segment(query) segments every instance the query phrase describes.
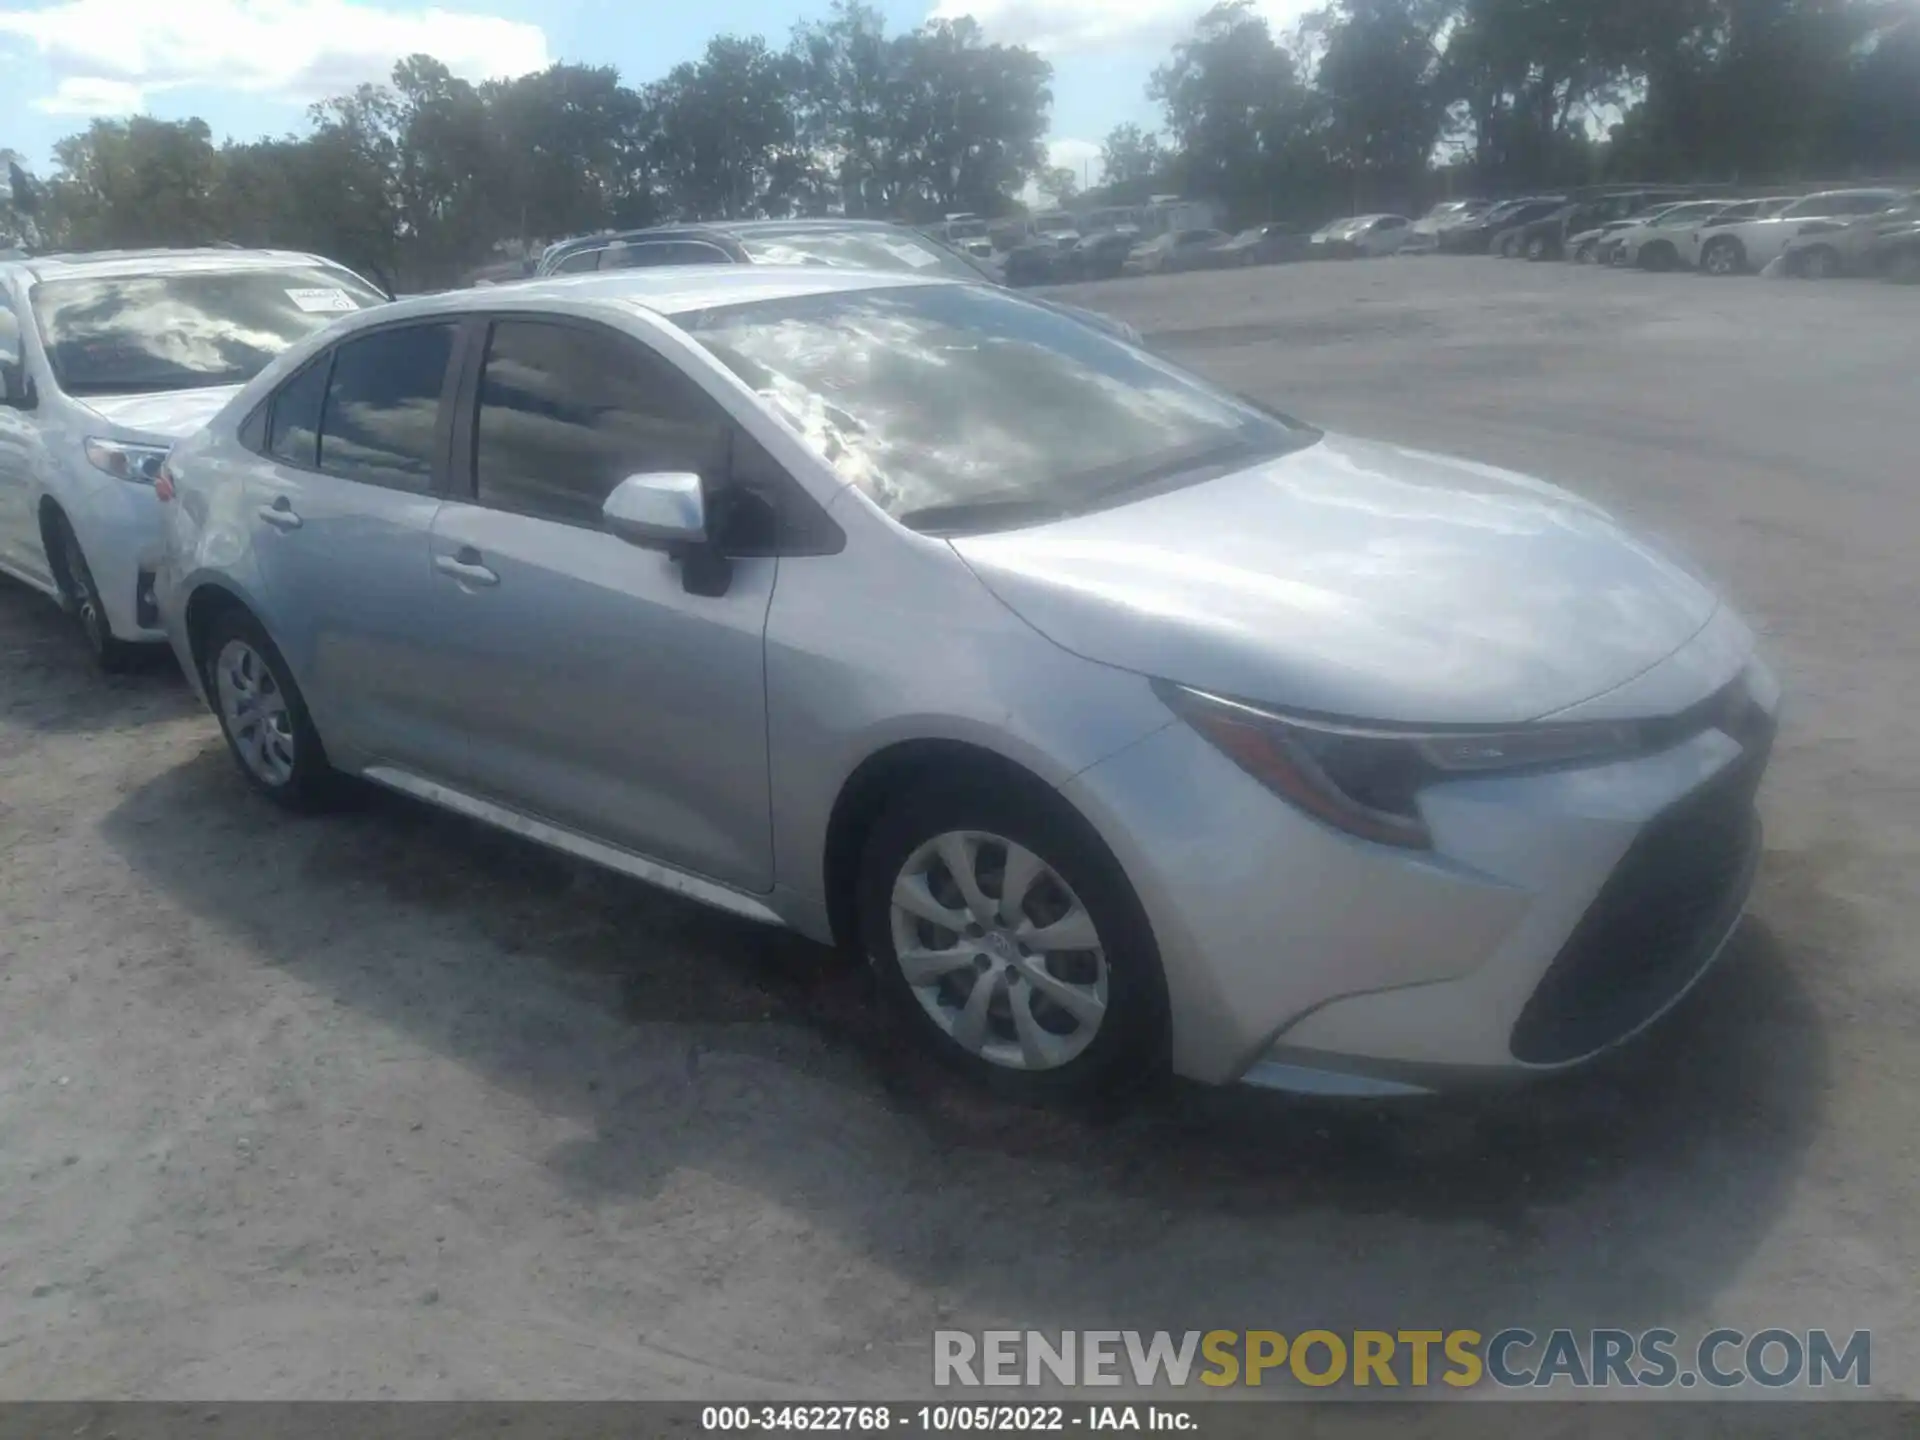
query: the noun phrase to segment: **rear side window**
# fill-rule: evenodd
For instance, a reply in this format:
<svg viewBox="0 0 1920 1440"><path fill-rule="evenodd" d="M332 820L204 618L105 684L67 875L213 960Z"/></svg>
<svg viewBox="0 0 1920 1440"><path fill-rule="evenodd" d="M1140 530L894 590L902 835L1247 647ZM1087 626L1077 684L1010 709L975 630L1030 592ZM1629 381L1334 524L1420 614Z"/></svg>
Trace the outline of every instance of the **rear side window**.
<svg viewBox="0 0 1920 1440"><path fill-rule="evenodd" d="M593 271L597 269L604 251L596 249L576 253L566 257L554 267L554 273L568 274Z"/></svg>
<svg viewBox="0 0 1920 1440"><path fill-rule="evenodd" d="M719 405L674 366L607 330L534 321L500 321L493 326L479 388L474 422L475 496L480 504L547 520L598 528L605 497L629 474L680 470L718 478L726 463L731 425Z"/></svg>
<svg viewBox="0 0 1920 1440"><path fill-rule="evenodd" d="M330 357L324 355L304 369L274 395L268 432L267 451L273 457L307 468L314 468L317 463L321 412L328 378Z"/></svg>
<svg viewBox="0 0 1920 1440"><path fill-rule="evenodd" d="M343 478L421 493L430 490L438 445L440 401L453 344L454 326L438 323L381 330L344 343L336 351L323 409L319 448L319 468Z"/></svg>
<svg viewBox="0 0 1920 1440"><path fill-rule="evenodd" d="M604 254L601 268L608 269L662 266L731 263L731 257L717 246L697 241L674 241L670 242L650 242L609 248Z"/></svg>

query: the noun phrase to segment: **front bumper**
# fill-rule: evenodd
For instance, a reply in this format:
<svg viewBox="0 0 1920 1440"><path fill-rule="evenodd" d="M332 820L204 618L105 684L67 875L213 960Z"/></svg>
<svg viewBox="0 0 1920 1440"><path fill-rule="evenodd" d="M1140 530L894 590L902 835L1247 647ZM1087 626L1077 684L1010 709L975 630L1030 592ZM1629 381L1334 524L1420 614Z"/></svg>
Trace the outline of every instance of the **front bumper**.
<svg viewBox="0 0 1920 1440"><path fill-rule="evenodd" d="M127 641L152 642L166 639L154 601L154 582L163 554L163 510L152 488L88 470L67 493L60 497L97 586L114 636Z"/></svg>
<svg viewBox="0 0 1920 1440"><path fill-rule="evenodd" d="M1185 725L1172 725L1077 777L1066 790L1114 846L1152 920L1167 975L1175 1071L1196 1080L1344 1094L1401 1094L1568 1069L1621 1042L1663 1014L1707 969L1743 909L1759 848L1750 798L1766 762L1778 689L1758 666L1751 673L1756 731L1740 736L1707 727L1661 752L1585 769L1452 781L1422 796L1435 850L1413 853L1365 843L1318 824L1267 792ZM1634 929L1646 916L1663 917L1671 935ZM1716 844L1696 865L1687 859L1706 835Z"/></svg>

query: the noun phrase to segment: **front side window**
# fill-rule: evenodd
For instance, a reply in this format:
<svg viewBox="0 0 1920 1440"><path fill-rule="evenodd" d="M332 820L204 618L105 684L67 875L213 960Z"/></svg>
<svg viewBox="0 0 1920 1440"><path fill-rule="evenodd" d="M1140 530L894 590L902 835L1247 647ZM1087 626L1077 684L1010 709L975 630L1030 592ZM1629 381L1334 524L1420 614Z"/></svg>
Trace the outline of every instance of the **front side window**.
<svg viewBox="0 0 1920 1440"><path fill-rule="evenodd" d="M56 384L70 396L133 394L245 383L291 346L348 313L386 303L382 294L335 267L290 266L188 271L154 275L81 276L40 282L30 292L31 305Z"/></svg>
<svg viewBox="0 0 1920 1440"><path fill-rule="evenodd" d="M590 272L596 270L605 251L601 249L593 249L579 252L565 257L554 268L555 274L570 274Z"/></svg>
<svg viewBox="0 0 1920 1440"><path fill-rule="evenodd" d="M321 416L319 468L342 478L422 493L431 489L438 443L440 402L453 345L454 327L446 322L383 329L343 343L336 351Z"/></svg>
<svg viewBox="0 0 1920 1440"><path fill-rule="evenodd" d="M780 415L825 462L905 525L942 533L992 528L1094 508L1155 487L1194 481L1307 446L1317 437L1073 319L981 286L941 285L854 291L719 307L677 320Z"/></svg>
<svg viewBox="0 0 1920 1440"><path fill-rule="evenodd" d="M795 228L789 230L758 229L736 235L739 243L754 263L806 265L914 272L932 277L979 281L985 273L959 254L909 230Z"/></svg>
<svg viewBox="0 0 1920 1440"><path fill-rule="evenodd" d="M724 467L731 426L718 404L676 368L632 342L607 330L534 321L499 321L491 329L475 414L475 493L478 503L539 518L598 528L605 497L624 479L636 473L678 471L714 476Z"/></svg>

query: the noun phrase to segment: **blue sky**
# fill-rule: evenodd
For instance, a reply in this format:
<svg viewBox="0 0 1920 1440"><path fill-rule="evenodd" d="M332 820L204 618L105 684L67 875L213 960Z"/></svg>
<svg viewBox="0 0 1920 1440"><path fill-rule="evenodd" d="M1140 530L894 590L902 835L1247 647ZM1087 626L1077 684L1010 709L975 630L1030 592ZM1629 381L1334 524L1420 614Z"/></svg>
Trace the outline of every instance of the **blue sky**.
<svg viewBox="0 0 1920 1440"><path fill-rule="evenodd" d="M305 104L385 74L397 56L424 49L470 79L525 72L557 60L616 65L629 83L640 83L697 54L716 33L760 34L783 45L796 21L824 16L830 0L436 0L431 7L406 0L0 0L0 146L23 152L35 168L49 169L52 142L85 126L90 116L147 112L168 120L199 114L222 139L303 130ZM1147 76L1208 0L877 0L893 27L909 28L934 15L973 14L993 39L1034 45L1056 65L1051 141L1056 163L1091 164L1091 180L1098 181L1097 143L1114 124L1130 121L1152 126L1158 117L1143 95ZM1309 0L1261 0L1262 8L1283 26L1305 9Z"/></svg>

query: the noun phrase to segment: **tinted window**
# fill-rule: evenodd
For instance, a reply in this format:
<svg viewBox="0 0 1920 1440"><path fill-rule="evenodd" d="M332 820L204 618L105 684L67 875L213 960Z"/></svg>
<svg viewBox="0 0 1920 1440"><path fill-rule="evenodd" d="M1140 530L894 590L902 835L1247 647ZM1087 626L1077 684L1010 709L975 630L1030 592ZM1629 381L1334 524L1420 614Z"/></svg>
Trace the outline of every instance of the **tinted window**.
<svg viewBox="0 0 1920 1440"><path fill-rule="evenodd" d="M455 331L451 324L432 324L383 330L341 345L336 353L322 417L319 464L324 471L349 479L419 492L430 490L436 452L440 399Z"/></svg>
<svg viewBox="0 0 1920 1440"><path fill-rule="evenodd" d="M482 504L548 519L598 527L603 500L623 478L641 472L684 471L715 476L725 462L730 425L717 404L680 372L634 343L605 330L513 320L494 324L480 386L475 423L475 495Z"/></svg>
<svg viewBox="0 0 1920 1440"><path fill-rule="evenodd" d="M1315 438L1079 321L981 286L943 285L890 288L743 304L677 318L840 474L904 523L931 530L994 528L1107 503L1151 485L1185 483L1302 447Z"/></svg>
<svg viewBox="0 0 1920 1440"><path fill-rule="evenodd" d="M322 406L327 386L330 356L323 356L303 370L275 394L272 405L267 448L273 456L306 467L316 466Z"/></svg>
<svg viewBox="0 0 1920 1440"><path fill-rule="evenodd" d="M554 273L579 273L597 270L603 251L598 249L580 252L567 256L554 267Z"/></svg>
<svg viewBox="0 0 1920 1440"><path fill-rule="evenodd" d="M381 294L334 267L299 266L65 279L35 285L30 297L51 368L62 390L74 395L137 393L244 383L293 344L348 313L386 302Z"/></svg>

